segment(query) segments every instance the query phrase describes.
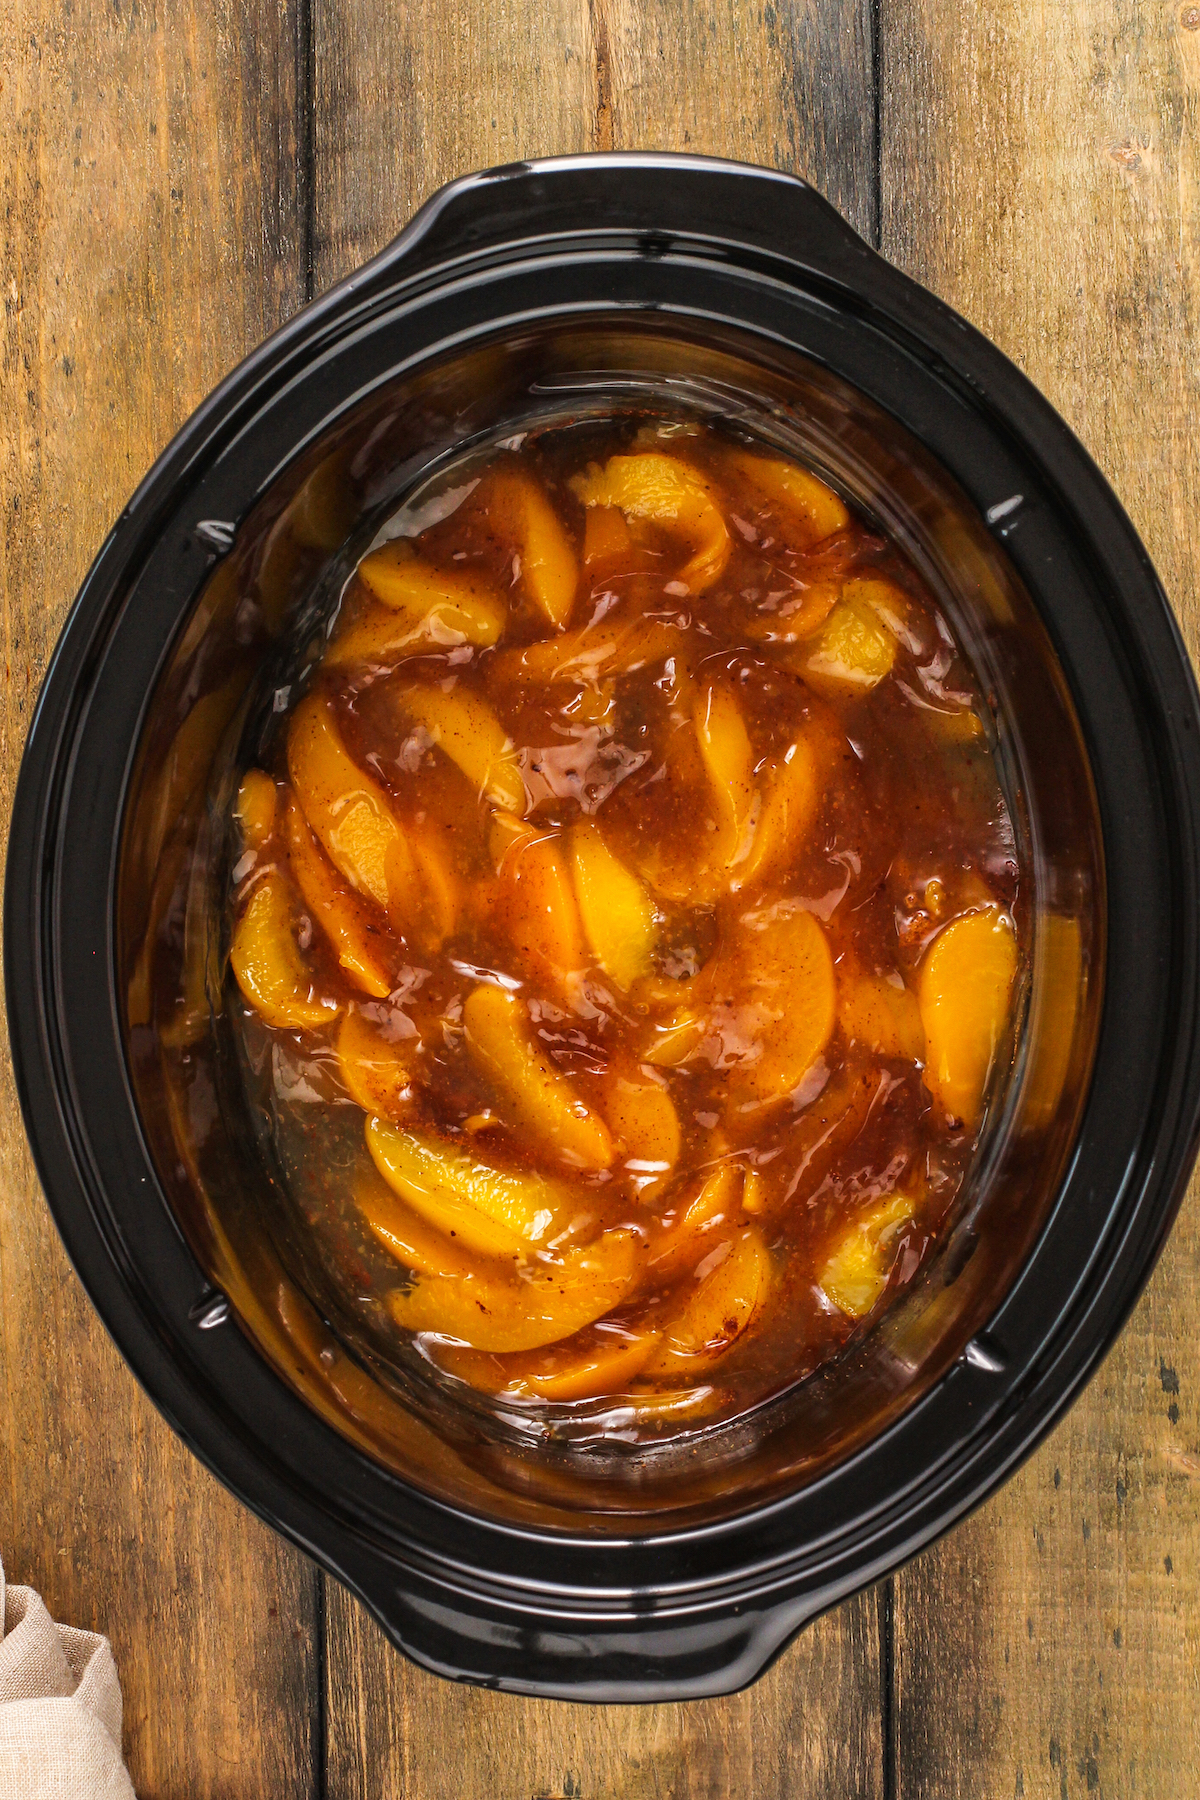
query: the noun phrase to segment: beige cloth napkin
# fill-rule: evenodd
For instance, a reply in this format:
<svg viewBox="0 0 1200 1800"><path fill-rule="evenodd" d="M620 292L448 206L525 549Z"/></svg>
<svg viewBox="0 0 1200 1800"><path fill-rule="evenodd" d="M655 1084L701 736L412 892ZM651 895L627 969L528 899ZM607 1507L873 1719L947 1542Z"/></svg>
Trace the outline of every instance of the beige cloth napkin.
<svg viewBox="0 0 1200 1800"><path fill-rule="evenodd" d="M55 1624L39 1596L30 1587L7 1587L0 1563L0 1797L4 1800L136 1800L121 1754L122 1697L110 1645L103 1636Z"/></svg>

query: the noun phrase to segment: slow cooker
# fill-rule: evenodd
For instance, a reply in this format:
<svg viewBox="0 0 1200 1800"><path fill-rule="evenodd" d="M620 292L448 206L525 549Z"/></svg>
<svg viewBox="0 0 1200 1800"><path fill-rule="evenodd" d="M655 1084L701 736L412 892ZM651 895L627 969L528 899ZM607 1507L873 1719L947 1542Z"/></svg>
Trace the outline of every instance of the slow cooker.
<svg viewBox="0 0 1200 1800"><path fill-rule="evenodd" d="M604 155L511 165L450 184L389 247L269 338L202 405L149 472L111 531L76 600L42 690L19 778L7 866L5 972L17 1082L43 1186L76 1269L131 1368L184 1441L243 1501L353 1590L403 1651L436 1672L514 1691L595 1700L659 1700L728 1692L754 1679L805 1622L907 1559L991 1493L1050 1428L1111 1344L1159 1254L1193 1162L1199 1105L1197 934L1200 717L1194 680L1165 595L1123 509L1066 425L1013 366L962 319L882 260L801 180L694 157ZM348 1344L278 1206L277 1183L230 1081L219 904L229 800L272 718L310 671L322 623L379 520L464 446L500 443L531 426L634 405L729 421L805 459L901 545L949 612L988 695L997 765L1021 827L1036 928L1015 1056L979 1147L965 1203L923 1277L839 1361L752 1416L657 1455L573 1456L503 1441L385 1379ZM168 1029L157 1003L165 982L178 1000Z"/></svg>

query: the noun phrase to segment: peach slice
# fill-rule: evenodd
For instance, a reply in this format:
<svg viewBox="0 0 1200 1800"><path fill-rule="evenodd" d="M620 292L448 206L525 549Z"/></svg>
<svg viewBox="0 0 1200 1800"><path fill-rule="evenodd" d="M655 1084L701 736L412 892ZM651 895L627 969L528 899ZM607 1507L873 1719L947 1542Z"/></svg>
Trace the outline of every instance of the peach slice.
<svg viewBox="0 0 1200 1800"><path fill-rule="evenodd" d="M895 1257L895 1246L901 1227L913 1217L913 1201L904 1195L892 1195L878 1202L856 1220L843 1232L825 1263L819 1281L820 1290L827 1300L850 1318L859 1320L871 1312L884 1292Z"/></svg>
<svg viewBox="0 0 1200 1800"><path fill-rule="evenodd" d="M239 665L221 687L197 698L171 742L160 769L137 811L144 869L151 880L168 840L187 813L199 804L219 744L249 684L250 668Z"/></svg>
<svg viewBox="0 0 1200 1800"><path fill-rule="evenodd" d="M925 1033L917 996L906 987L901 976L872 975L855 969L839 981L839 1021L849 1043L860 1045L879 1056L902 1058L921 1063L925 1055Z"/></svg>
<svg viewBox="0 0 1200 1800"><path fill-rule="evenodd" d="M501 601L480 599L469 605L449 600L434 603L419 617L414 619L404 610L394 610L379 604L370 604L332 638L324 657L326 667L344 667L360 664L389 666L422 648L453 648L467 643L486 647L497 643L506 619Z"/></svg>
<svg viewBox="0 0 1200 1800"><path fill-rule="evenodd" d="M402 828L381 785L358 767L346 749L327 700L318 695L308 695L294 713L288 739L288 764L293 786L308 823L330 860L352 887L387 911L413 886L413 861Z"/></svg>
<svg viewBox="0 0 1200 1800"><path fill-rule="evenodd" d="M771 1281L770 1257L758 1227L749 1224L731 1238L718 1243L696 1272L696 1284L688 1289L678 1309L664 1326L664 1338L658 1352L643 1370L648 1375L665 1375L702 1366L717 1359L745 1332L764 1303Z"/></svg>
<svg viewBox="0 0 1200 1800"><path fill-rule="evenodd" d="M401 1038L387 1036L384 1029L361 1011L352 1008L346 1015L338 1031L335 1048L342 1080L352 1099L370 1115L397 1121L404 1119L412 1110L414 1096L413 1085L420 1042L413 1027L411 1037ZM400 1022L412 1025L401 1013Z"/></svg>
<svg viewBox="0 0 1200 1800"><path fill-rule="evenodd" d="M394 1193L372 1168L361 1171L355 1180L353 1190L354 1201L366 1224L385 1249L401 1264L417 1273L453 1280L486 1272L487 1264L464 1248L459 1240L432 1226ZM515 1252L507 1259L489 1258L493 1272L499 1272L502 1259L515 1267L519 1255Z"/></svg>
<svg viewBox="0 0 1200 1800"><path fill-rule="evenodd" d="M502 535L514 542L520 558L521 573L527 592L551 624L562 630L570 617L578 581L578 564L573 543L541 486L526 473L515 468L497 470L486 486L485 499L490 517Z"/></svg>
<svg viewBox="0 0 1200 1800"><path fill-rule="evenodd" d="M758 879L783 869L794 859L809 834L822 798L830 757L826 734L814 729L802 732L767 770L763 803L746 860L735 872L734 888L743 888Z"/></svg>
<svg viewBox="0 0 1200 1800"><path fill-rule="evenodd" d="M503 628L507 612L502 597L485 577L475 572L439 569L418 557L404 538L390 541L363 559L356 572L375 600L415 628L432 615L440 616L447 626L462 633L461 641L494 644Z"/></svg>
<svg viewBox="0 0 1200 1800"><path fill-rule="evenodd" d="M496 673L507 680L551 683L569 681L590 685L678 656L684 641L681 628L666 621L637 618L625 620L608 620L521 648L503 652L492 666Z"/></svg>
<svg viewBox="0 0 1200 1800"><path fill-rule="evenodd" d="M427 817L419 823L411 824L404 828L409 850L416 872L416 879L410 891L404 916L418 943L435 953L456 928L463 904L462 885L455 870L454 852L450 836L437 820Z"/></svg>
<svg viewBox="0 0 1200 1800"><path fill-rule="evenodd" d="M623 513L616 506L596 506L588 507L585 517L583 563L590 574L599 565L628 557L633 549L633 540Z"/></svg>
<svg viewBox="0 0 1200 1800"><path fill-rule="evenodd" d="M541 832L518 825L516 831L506 829L513 815L496 814L491 839L493 850L498 852L498 878L495 904L497 920L520 960L519 964L541 986L565 993L586 962L586 955L578 906L560 836L550 832Z"/></svg>
<svg viewBox="0 0 1200 1800"><path fill-rule="evenodd" d="M370 910L340 886L335 870L318 847L295 799L289 797L284 806L284 839L287 846L290 869L308 909L333 946L342 967L357 987L376 998L386 998L393 986L386 936Z"/></svg>
<svg viewBox="0 0 1200 1800"><path fill-rule="evenodd" d="M663 1079L632 1063L610 1065L600 1084L606 1120L631 1172L639 1178L639 1185L654 1183L670 1172L681 1154L683 1138L677 1111Z"/></svg>
<svg viewBox="0 0 1200 1800"><path fill-rule="evenodd" d="M328 1023L339 1013L337 1001L319 994L299 953L292 934L291 895L285 878L271 869L257 881L233 933L230 960L241 993L267 1023L283 1029L308 1029Z"/></svg>
<svg viewBox="0 0 1200 1800"><path fill-rule="evenodd" d="M659 1339L659 1332L605 1322L545 1349L499 1357L476 1351L446 1348L438 1359L450 1372L486 1392L532 1397L567 1403L621 1392L643 1367Z"/></svg>
<svg viewBox="0 0 1200 1800"><path fill-rule="evenodd" d="M682 538L692 554L677 578L689 593L700 593L712 585L724 571L732 548L726 523L714 499L715 487L700 471L674 457L655 452L612 456L602 469L596 464L570 481L573 492L585 506L616 506L627 516L648 519Z"/></svg>
<svg viewBox="0 0 1200 1800"><path fill-rule="evenodd" d="M586 1105L570 1082L535 1044L529 1029L527 1008L512 994L499 987L481 983L468 997L462 1010L467 1045L471 1055L511 1108L519 1124L544 1146L573 1168L591 1170L608 1169L614 1157L611 1136L603 1120Z"/></svg>
<svg viewBox="0 0 1200 1800"><path fill-rule="evenodd" d="M643 1060L654 1067L680 1067L695 1054L707 1036L708 1024L702 1011L684 1008L678 1010L669 1018L651 1027L644 1045Z"/></svg>
<svg viewBox="0 0 1200 1800"><path fill-rule="evenodd" d="M758 455L742 450L727 451L727 463L783 515L782 522L791 528L788 535L796 540L796 547L806 550L850 524L850 513L841 498L814 474L789 461Z"/></svg>
<svg viewBox="0 0 1200 1800"><path fill-rule="evenodd" d="M783 600L775 612L764 612L748 622L747 629L750 636L760 642L789 647L800 645L819 632L842 597L844 583L840 574L819 577L801 586Z"/></svg>
<svg viewBox="0 0 1200 1800"><path fill-rule="evenodd" d="M585 1195L563 1181L531 1171L515 1172L496 1168L464 1150L432 1136L403 1129L376 1116L367 1120L365 1141L378 1170L390 1187L429 1221L462 1237L465 1243L488 1254L509 1254L584 1231L594 1219Z"/></svg>
<svg viewBox="0 0 1200 1800"><path fill-rule="evenodd" d="M494 1279L482 1273L453 1279L422 1275L410 1290L393 1292L388 1303L399 1326L417 1333L433 1333L479 1350L499 1353L536 1350L574 1335L623 1302L638 1276L637 1240L629 1230L613 1229L587 1245L568 1251L552 1261L539 1259L525 1264L515 1279Z"/></svg>
<svg viewBox="0 0 1200 1800"><path fill-rule="evenodd" d="M575 890L586 938L601 969L622 989L628 989L638 978L649 971L656 932L655 912L649 894L639 879L609 849L594 822L584 820L573 826L570 841Z"/></svg>
<svg viewBox="0 0 1200 1800"><path fill-rule="evenodd" d="M278 792L275 782L263 770L251 769L246 772L240 784L233 811L246 848L257 852L264 848L274 831L277 811Z"/></svg>
<svg viewBox="0 0 1200 1800"><path fill-rule="evenodd" d="M733 1091L738 1104L768 1103L792 1094L823 1051L835 1025L837 995L832 957L824 934L813 914L780 904L743 917L728 979L729 999L714 1003L709 1014L710 1030L721 1044L721 1061L731 1066Z"/></svg>
<svg viewBox="0 0 1200 1800"><path fill-rule="evenodd" d="M981 1114L984 1093L1007 1016L1019 956L1012 919L997 905L959 917L940 931L927 952L920 971L918 995L927 1048L925 1082L947 1116L972 1127Z"/></svg>
<svg viewBox="0 0 1200 1800"><path fill-rule="evenodd" d="M852 598L843 598L833 610L812 649L799 664L806 680L819 691L833 696L866 694L889 674L893 666L897 649L896 638L881 620L874 606L859 594Z"/></svg>
<svg viewBox="0 0 1200 1800"><path fill-rule="evenodd" d="M908 596L896 583L881 575L868 574L849 577L844 584L842 597L849 605L867 605L897 642L907 643L910 649L919 649L921 640L913 634L913 608Z"/></svg>
<svg viewBox="0 0 1200 1800"><path fill-rule="evenodd" d="M771 1202L771 1188L768 1179L760 1170L748 1167L745 1173L742 1196L742 1209L748 1216L757 1217L769 1211Z"/></svg>
<svg viewBox="0 0 1200 1800"><path fill-rule="evenodd" d="M697 698L692 716L704 766L717 804L724 861L728 866L746 855L750 847L748 839L758 807L758 795L754 779L755 758L739 703L730 688L721 682L708 685Z"/></svg>
<svg viewBox="0 0 1200 1800"><path fill-rule="evenodd" d="M1078 1014L1087 989L1079 921L1069 915L1046 913L1038 920L1035 958L1041 962L1042 980L1035 1002L1037 1015L1030 1028L1030 1063L1025 1085L1025 1129L1044 1129L1053 1119L1068 1078Z"/></svg>
<svg viewBox="0 0 1200 1800"><path fill-rule="evenodd" d="M681 1273L693 1271L716 1245L727 1238L740 1210L743 1183L741 1168L734 1162L723 1162L704 1178L698 1191L688 1200L685 1192L652 1239L648 1262L649 1273L658 1281L673 1279Z"/></svg>
<svg viewBox="0 0 1200 1800"><path fill-rule="evenodd" d="M408 718L425 729L435 743L456 764L478 792L497 807L523 816L528 800L513 742L484 698L457 684L448 688L429 686L405 686L397 695L398 706Z"/></svg>

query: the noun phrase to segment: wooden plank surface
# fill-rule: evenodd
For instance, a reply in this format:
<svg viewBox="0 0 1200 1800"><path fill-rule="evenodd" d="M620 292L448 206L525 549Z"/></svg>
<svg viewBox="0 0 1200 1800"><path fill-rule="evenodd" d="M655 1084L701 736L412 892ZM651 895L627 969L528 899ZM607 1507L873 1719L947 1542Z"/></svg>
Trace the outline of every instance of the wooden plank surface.
<svg viewBox="0 0 1200 1800"><path fill-rule="evenodd" d="M298 0L17 2L0 12L0 284L5 310L0 368L0 608L7 674L0 723L0 801L6 814L33 695L68 602L107 525L159 446L222 372L289 311L383 244L440 181L523 155L637 145L683 148L773 163L807 173L885 252L952 301L1022 363L1075 425L1132 510L1198 649L1196 448L1200 8L1175 0L1000 0L983 10L939 0L703 0L387 0ZM1200 1205L1193 1197L1146 1298L1096 1383L1037 1459L974 1520L896 1581L892 1627L881 1594L856 1602L811 1630L747 1696L683 1707L599 1710L539 1704L447 1686L403 1663L356 1605L329 1584L323 1721L318 1673L318 1583L305 1564L247 1517L179 1447L125 1373L68 1269L36 1190L6 1062L0 1076L0 1543L10 1578L35 1582L59 1616L111 1632L123 1678L130 1759L139 1794L458 1797L817 1796L1106 1796L1166 1800L1195 1792L1200 1735L1200 1309L1194 1293ZM873 37L880 44L880 162L876 164Z"/></svg>
<svg viewBox="0 0 1200 1800"><path fill-rule="evenodd" d="M1171 593L1194 655L1200 647L1197 586L1200 249L1200 6L1146 0L1074 0L1070 6L1001 0L982 10L947 0L884 0L881 22L883 249L993 337L1033 377L1082 436L1133 516ZM1024 1472L975 1519L896 1582L898 1797L1119 1795L1160 1800L1197 1792L1200 1754L1200 1306L1195 1274L1200 1243L1200 1198L1193 1190L1159 1270L1099 1379Z"/></svg>
<svg viewBox="0 0 1200 1800"><path fill-rule="evenodd" d="M303 299L295 172L296 13L269 0L191 6L160 0L70 6L50 0L13 0L0 10L0 288L4 308L0 362L0 605L6 677L0 719L0 803L5 823L32 699L72 595L113 519L159 448L225 370ZM111 1634L124 1690L127 1757L142 1799L309 1795L316 1784L316 1592L310 1567L241 1509L183 1449L135 1386L70 1272L32 1174L6 1055L0 1073L0 1545L9 1580L37 1585L56 1618Z"/></svg>
<svg viewBox="0 0 1200 1800"><path fill-rule="evenodd" d="M863 229L871 230L874 187L870 47L865 7L765 9L726 0L684 11L670 0L565 0L512 8L500 0L457 6L441 0L399 0L370 11L317 0L313 28L316 135L314 206L315 277L318 290L386 242L419 201L452 175L519 157L613 147L681 148L819 171ZM331 1583L328 1594L328 1792L338 1800L524 1800L528 1796L612 1800L836 1797L857 1800L884 1793L878 1601L871 1595L818 1623L750 1693L728 1700L649 1708L588 1708L530 1701L452 1686L420 1672L393 1652L356 1604Z"/></svg>

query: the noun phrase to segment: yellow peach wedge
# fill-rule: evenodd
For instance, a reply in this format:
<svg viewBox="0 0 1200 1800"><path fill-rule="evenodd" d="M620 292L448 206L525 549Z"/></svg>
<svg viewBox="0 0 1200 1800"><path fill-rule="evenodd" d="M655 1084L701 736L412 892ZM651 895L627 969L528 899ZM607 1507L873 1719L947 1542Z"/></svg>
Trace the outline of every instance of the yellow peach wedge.
<svg viewBox="0 0 1200 1800"><path fill-rule="evenodd" d="M405 539L391 540L365 558L356 572L375 600L414 627L437 611L464 633L464 642L495 643L507 616L504 601L492 584L481 574L472 571L440 569L418 557Z"/></svg>
<svg viewBox="0 0 1200 1800"><path fill-rule="evenodd" d="M326 667L349 667L359 665L385 668L424 648L453 648L467 643L488 647L498 640L505 621L505 610L501 601L480 599L468 605L448 600L434 604L415 621L406 613L374 603L365 607L333 637L323 659Z"/></svg>
<svg viewBox="0 0 1200 1800"><path fill-rule="evenodd" d="M416 1273L453 1280L487 1271L487 1264L442 1230L432 1226L392 1191L373 1169L361 1171L354 1181L353 1200L370 1231L396 1261ZM500 1273L505 1262L514 1270L520 1257L515 1251L506 1258L489 1257L492 1274Z"/></svg>
<svg viewBox="0 0 1200 1800"><path fill-rule="evenodd" d="M793 1093L823 1051L835 1025L837 997L833 962L825 935L813 914L780 904L743 917L742 933L731 971L731 998L710 1008L710 1028L722 1043L724 1057L732 1066L732 1089L740 1104L778 1101Z"/></svg>
<svg viewBox="0 0 1200 1800"><path fill-rule="evenodd" d="M761 642L789 646L801 645L819 632L842 597L844 582L839 573L821 575L796 587L794 592L781 599L774 611L763 611L749 622L747 629L752 637Z"/></svg>
<svg viewBox="0 0 1200 1800"><path fill-rule="evenodd" d="M958 708L950 711L929 712L924 717L923 722L928 730L944 745L954 747L980 745L986 737L986 728L980 714L971 708Z"/></svg>
<svg viewBox="0 0 1200 1800"><path fill-rule="evenodd" d="M605 1321L546 1349L498 1357L482 1352L448 1347L439 1354L439 1361L453 1374L488 1393L535 1397L565 1403L619 1393L638 1375L658 1342L659 1332Z"/></svg>
<svg viewBox="0 0 1200 1800"><path fill-rule="evenodd" d="M696 1053L708 1033L708 1024L703 1012L685 1008L676 1011L671 1017L652 1026L646 1038L643 1051L643 1061L655 1067L680 1067Z"/></svg>
<svg viewBox="0 0 1200 1800"><path fill-rule="evenodd" d="M497 807L522 816L527 806L526 791L513 742L488 703L479 695L457 684L447 687L411 686L401 689L396 700L404 716L425 729L436 745L456 764L478 792Z"/></svg>
<svg viewBox="0 0 1200 1800"><path fill-rule="evenodd" d="M879 1056L909 1059L918 1063L925 1059L925 1034L917 996L907 988L899 975L873 975L855 969L839 980L839 1021L848 1042L859 1045Z"/></svg>
<svg viewBox="0 0 1200 1800"><path fill-rule="evenodd" d="M420 1277L410 1290L392 1293L388 1302L398 1325L415 1333L428 1333L483 1351L502 1353L536 1350L572 1336L617 1307L634 1287L638 1273L637 1244L632 1232L617 1229L608 1231L592 1243L566 1252L552 1261L540 1259L526 1263L514 1279L496 1279L481 1272L454 1279L437 1276Z"/></svg>
<svg viewBox="0 0 1200 1800"><path fill-rule="evenodd" d="M786 868L803 846L814 821L822 798L830 759L826 735L816 730L805 730L770 765L765 776L765 792L748 855L735 873L733 883L735 890Z"/></svg>
<svg viewBox="0 0 1200 1800"><path fill-rule="evenodd" d="M496 814L490 841L500 852L495 907L497 921L518 956L521 966L536 983L561 993L567 992L587 960L579 911L561 838L551 832L520 828L519 836L502 829L513 815Z"/></svg>
<svg viewBox="0 0 1200 1800"><path fill-rule="evenodd" d="M603 1120L587 1106L573 1086L534 1042L525 1005L511 993L498 986L482 984L473 989L462 1009L468 1051L520 1125L542 1146L573 1168L588 1170L608 1169L613 1159L612 1138Z"/></svg>
<svg viewBox="0 0 1200 1800"><path fill-rule="evenodd" d="M770 1257L758 1227L749 1225L717 1244L696 1271L695 1283L664 1327L664 1337L657 1353L645 1367L646 1375L668 1375L716 1360L746 1331L764 1302L771 1283Z"/></svg>
<svg viewBox="0 0 1200 1800"><path fill-rule="evenodd" d="M377 1169L389 1186L431 1222L458 1234L465 1243L488 1254L504 1254L557 1241L566 1234L579 1234L595 1221L586 1196L567 1183L530 1171L517 1172L496 1168L464 1150L427 1134L406 1130L375 1116L367 1121L366 1142Z"/></svg>
<svg viewBox="0 0 1200 1800"><path fill-rule="evenodd" d="M717 805L723 861L729 866L746 855L758 808L758 795L754 779L755 757L736 696L725 683L712 683L698 695L693 713L693 721L706 773Z"/></svg>
<svg viewBox="0 0 1200 1800"><path fill-rule="evenodd" d="M612 456L602 469L595 465L571 481L572 490L585 506L617 506L626 516L647 519L682 538L692 556L679 572L678 580L689 593L701 593L722 575L731 553L731 541L723 516L715 501L713 485L699 471L680 459L654 452Z"/></svg>
<svg viewBox="0 0 1200 1800"><path fill-rule="evenodd" d="M499 655L493 668L505 679L551 683L566 681L589 685L676 657L685 640L681 629L668 622L635 618L627 620L607 620Z"/></svg>
<svg viewBox="0 0 1200 1800"><path fill-rule="evenodd" d="M1012 920L996 905L959 917L937 934L921 966L918 995L927 1048L925 1082L947 1116L970 1128L980 1117L985 1090L1006 1020L1018 959L1017 943Z"/></svg>
<svg viewBox="0 0 1200 1800"><path fill-rule="evenodd" d="M590 821L581 821L572 829L570 844L575 889L585 936L599 966L619 987L626 989L649 970L656 933L655 913L650 897L640 880L609 849L596 825Z"/></svg>
<svg viewBox="0 0 1200 1800"><path fill-rule="evenodd" d="M586 514L583 559L584 565L590 574L596 571L601 565L627 558L633 550L633 541L624 515L616 506L596 506L588 507Z"/></svg>
<svg viewBox="0 0 1200 1800"><path fill-rule="evenodd" d="M486 487L486 501L491 519L514 544L520 557L521 576L528 594L552 625L561 630L569 620L578 581L578 564L573 544L543 489L531 476L515 468L498 470Z"/></svg>
<svg viewBox="0 0 1200 1800"><path fill-rule="evenodd" d="M296 800L289 797L284 808L284 839L287 846L289 866L308 911L327 936L350 980L362 991L377 998L387 997L393 986L386 934L369 908L340 886L334 869L315 842Z"/></svg>
<svg viewBox="0 0 1200 1800"><path fill-rule="evenodd" d="M1025 1087L1025 1129L1043 1129L1053 1118L1067 1082L1078 1017L1086 990L1082 940L1079 920L1063 914L1046 913L1038 920L1035 947L1035 967L1039 968L1040 980L1035 986L1034 1011L1029 1030L1030 1055Z"/></svg>
<svg viewBox="0 0 1200 1800"><path fill-rule="evenodd" d="M292 934L291 895L285 878L271 869L255 884L233 934L230 957L235 977L245 998L268 1024L285 1029L307 1029L329 1023L340 1011L336 1000L320 994L301 958Z"/></svg>
<svg viewBox="0 0 1200 1800"><path fill-rule="evenodd" d="M250 668L239 666L221 687L197 698L167 749L164 760L138 808L136 827L141 860L147 881L153 881L163 850L186 816L198 806L221 739L249 683Z"/></svg>
<svg viewBox="0 0 1200 1800"><path fill-rule="evenodd" d="M434 953L454 931L463 905L462 885L456 872L453 848L449 835L437 820L428 818L406 826L406 838L415 876L407 896L403 917L421 947Z"/></svg>
<svg viewBox="0 0 1200 1800"><path fill-rule="evenodd" d="M694 1185L680 1196L672 1210L665 1215L660 1229L652 1239L648 1260L648 1271L655 1280L672 1280L682 1273L692 1273L704 1260L717 1243L727 1239L738 1220L743 1186L742 1170L734 1162L722 1162L703 1179L697 1192Z"/></svg>
<svg viewBox="0 0 1200 1800"><path fill-rule="evenodd" d="M296 710L288 736L288 767L294 789L306 819L329 859L355 890L389 911L411 891L415 871L403 830L381 785L356 765L347 750L328 703L319 695L308 695Z"/></svg>
<svg viewBox="0 0 1200 1800"><path fill-rule="evenodd" d="M898 643L907 643L910 649L919 649L920 639L913 636L911 623L912 605L908 597L897 584L885 577L877 575L860 575L847 578L843 586L842 597L849 605L869 607L880 622Z"/></svg>
<svg viewBox="0 0 1200 1800"><path fill-rule="evenodd" d="M728 464L782 514L784 523L792 528L787 535L797 540L797 548L807 549L836 532L845 530L850 523L849 511L839 496L815 475L790 461L757 455L744 450L733 450L727 453Z"/></svg>
<svg viewBox="0 0 1200 1800"><path fill-rule="evenodd" d="M348 1012L339 1029L335 1046L341 1078L351 1098L369 1114L399 1122L411 1112L414 1099L414 1080L420 1041L411 1022L401 1012L391 1016L383 1008L384 1017L377 1020L354 1008Z"/></svg>
<svg viewBox="0 0 1200 1800"><path fill-rule="evenodd" d="M895 1257L896 1241L904 1224L912 1218L913 1200L903 1195L892 1195L876 1203L842 1233L824 1264L819 1281L820 1291L830 1303L849 1317L858 1321L871 1312L884 1292Z"/></svg>
<svg viewBox="0 0 1200 1800"><path fill-rule="evenodd" d="M682 1133L678 1115L664 1078L631 1063L610 1065L601 1082L602 1102L607 1123L627 1167L644 1193L648 1184L658 1185L678 1161L682 1148Z"/></svg>
<svg viewBox="0 0 1200 1800"><path fill-rule="evenodd" d="M274 832L277 812L278 791L275 782L263 770L251 769L243 776L234 805L234 816L241 832L243 842L247 849L257 852L263 849Z"/></svg>
<svg viewBox="0 0 1200 1800"><path fill-rule="evenodd" d="M896 654L896 640L867 599L857 597L853 599L843 598L833 610L811 649L799 664L805 679L820 692L830 696L866 694L891 672Z"/></svg>
<svg viewBox="0 0 1200 1800"><path fill-rule="evenodd" d="M768 1212L771 1204L771 1187L767 1176L760 1170L748 1167L745 1174L742 1196L742 1207L744 1212L751 1217L756 1217Z"/></svg>

